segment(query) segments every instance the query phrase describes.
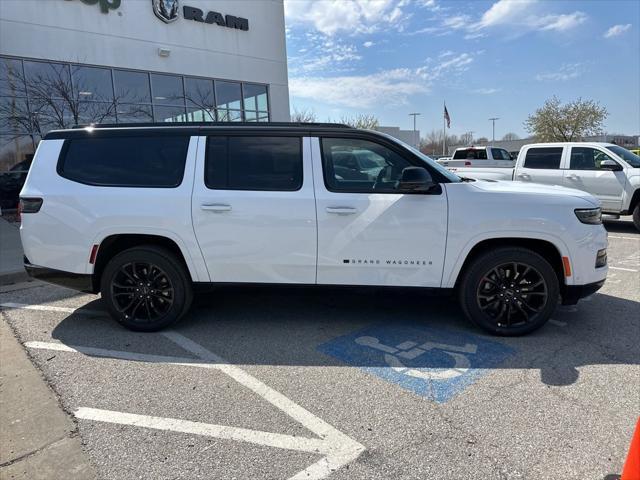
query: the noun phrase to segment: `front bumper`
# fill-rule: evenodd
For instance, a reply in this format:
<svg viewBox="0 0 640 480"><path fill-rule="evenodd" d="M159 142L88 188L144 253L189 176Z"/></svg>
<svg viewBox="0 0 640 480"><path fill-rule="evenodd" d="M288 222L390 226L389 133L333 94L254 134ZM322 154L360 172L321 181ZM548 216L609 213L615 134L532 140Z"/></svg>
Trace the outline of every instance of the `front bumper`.
<svg viewBox="0 0 640 480"><path fill-rule="evenodd" d="M583 285L568 285L564 286L562 294L562 305L576 305L580 299L590 296L599 290L604 285L605 281L604 279L600 281Z"/></svg>
<svg viewBox="0 0 640 480"><path fill-rule="evenodd" d="M25 256L24 267L28 274L33 278L57 285L87 293L95 293L93 282L93 276L89 274L81 274L57 270L42 266L32 265Z"/></svg>

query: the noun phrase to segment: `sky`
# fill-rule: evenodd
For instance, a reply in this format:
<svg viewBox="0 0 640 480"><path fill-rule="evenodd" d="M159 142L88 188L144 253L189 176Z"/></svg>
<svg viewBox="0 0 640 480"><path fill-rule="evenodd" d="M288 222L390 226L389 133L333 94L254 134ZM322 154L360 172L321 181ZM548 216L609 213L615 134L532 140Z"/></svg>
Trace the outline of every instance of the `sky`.
<svg viewBox="0 0 640 480"><path fill-rule="evenodd" d="M523 121L554 94L564 102L580 98L596 100L608 110L605 132L640 135L640 0L591 0L587 1L537 0L462 1L426 0L285 0L285 14L291 110L313 110L319 121L338 120L344 115L374 114L382 125L413 129L412 112L419 112L417 127L424 137L430 130L443 128L443 104L445 100L451 119L450 135L473 131L476 138L492 136L490 117L496 117L496 140L510 131L526 138Z"/></svg>

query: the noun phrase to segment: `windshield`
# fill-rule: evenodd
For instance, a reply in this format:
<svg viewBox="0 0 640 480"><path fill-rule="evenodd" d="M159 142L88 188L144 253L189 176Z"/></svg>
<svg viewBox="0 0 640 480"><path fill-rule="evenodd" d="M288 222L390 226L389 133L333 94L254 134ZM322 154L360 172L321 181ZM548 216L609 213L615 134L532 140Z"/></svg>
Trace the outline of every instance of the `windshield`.
<svg viewBox="0 0 640 480"><path fill-rule="evenodd" d="M440 173L445 177L452 183L458 183L463 182L461 178L448 170L431 158L421 152L417 149L406 143L396 138L380 132L375 133L381 134L408 149L426 163L432 168Z"/></svg>
<svg viewBox="0 0 640 480"><path fill-rule="evenodd" d="M637 155L622 147L615 145L607 146L605 148L610 151L617 155L630 165L635 168L640 168L640 157Z"/></svg>

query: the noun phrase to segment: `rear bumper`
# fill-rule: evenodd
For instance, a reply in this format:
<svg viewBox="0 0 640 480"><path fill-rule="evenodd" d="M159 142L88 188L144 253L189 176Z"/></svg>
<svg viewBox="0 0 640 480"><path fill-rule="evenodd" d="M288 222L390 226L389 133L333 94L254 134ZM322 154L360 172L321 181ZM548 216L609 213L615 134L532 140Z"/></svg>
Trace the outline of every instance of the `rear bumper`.
<svg viewBox="0 0 640 480"><path fill-rule="evenodd" d="M95 293L92 274L79 274L70 272L62 271L30 264L25 257L24 267L28 274L33 278L64 287L88 293Z"/></svg>
<svg viewBox="0 0 640 480"><path fill-rule="evenodd" d="M605 281L604 279L600 281L583 285L569 285L565 286L562 296L562 305L575 305L579 300L595 293L604 285Z"/></svg>

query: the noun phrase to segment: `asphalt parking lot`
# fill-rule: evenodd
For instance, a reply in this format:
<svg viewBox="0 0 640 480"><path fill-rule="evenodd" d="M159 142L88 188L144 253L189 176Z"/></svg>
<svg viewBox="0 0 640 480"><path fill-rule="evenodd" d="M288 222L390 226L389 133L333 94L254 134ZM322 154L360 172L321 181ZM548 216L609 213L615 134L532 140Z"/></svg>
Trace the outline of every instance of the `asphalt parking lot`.
<svg viewBox="0 0 640 480"><path fill-rule="evenodd" d="M640 406L640 236L627 221L606 224L610 236L608 281L600 292L575 307L559 307L551 322L533 335L511 339L488 337L466 322L453 300L425 297L415 292L374 293L366 290L226 289L198 297L190 316L170 331L151 334L131 333L108 319L97 297L39 283L6 287L0 295L1 313L59 397L65 410L76 418L83 446L101 479L471 479L611 479L621 471Z"/></svg>

